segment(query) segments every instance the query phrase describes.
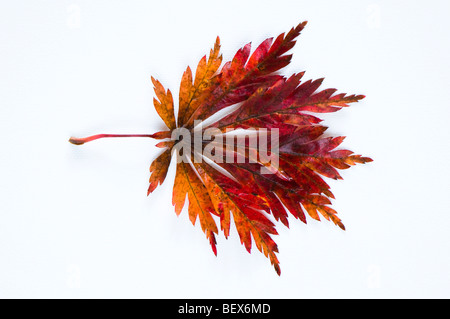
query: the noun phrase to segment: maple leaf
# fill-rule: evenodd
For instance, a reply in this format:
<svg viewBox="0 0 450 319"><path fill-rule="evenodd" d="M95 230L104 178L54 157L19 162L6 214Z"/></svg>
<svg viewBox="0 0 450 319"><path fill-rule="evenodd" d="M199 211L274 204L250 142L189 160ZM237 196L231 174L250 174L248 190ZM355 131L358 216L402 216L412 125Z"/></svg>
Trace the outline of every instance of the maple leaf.
<svg viewBox="0 0 450 319"><path fill-rule="evenodd" d="M177 160L172 202L177 215L181 214L187 198L189 203L187 209L190 221L194 224L198 221L210 244L213 251L217 255L216 238L220 228L225 238L229 238L232 217L241 242L250 253L253 243L268 259L280 275L277 245L271 236L277 235L274 220L288 226L289 214L307 224L307 215L318 221L322 217L345 229L335 210L330 207L334 195L323 178L342 179L338 171L359 163L372 162L370 158L357 155L348 150L337 149L345 137L328 137L323 134L327 128L320 124L321 120L311 113L334 112L364 98L363 95L336 94L336 89L318 90L324 79L303 81L304 71L287 77L274 73L290 63L292 55L286 54L294 45L298 36L305 26L304 21L284 35L264 40L252 53L250 43L238 50L232 60L222 65L219 36L208 56L204 55L197 65L194 77L189 66L183 74L179 90L178 113L175 114L173 95L157 80L151 77L156 96L153 101L156 110L168 129L152 134L119 135L115 134L100 134L85 138L70 138L70 142L78 145L104 137L147 137L163 140L156 145L164 150L151 164L148 195L164 182L173 156L177 156ZM202 122L228 107L230 111L203 128ZM255 133L255 139L246 133L239 143L239 134L230 134L238 129Z"/></svg>

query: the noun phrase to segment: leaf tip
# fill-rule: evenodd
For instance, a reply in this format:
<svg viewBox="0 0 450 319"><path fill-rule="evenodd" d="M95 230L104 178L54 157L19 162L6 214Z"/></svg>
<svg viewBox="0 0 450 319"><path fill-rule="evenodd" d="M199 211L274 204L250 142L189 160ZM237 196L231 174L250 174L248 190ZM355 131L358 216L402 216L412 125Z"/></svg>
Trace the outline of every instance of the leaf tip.
<svg viewBox="0 0 450 319"><path fill-rule="evenodd" d="M274 267L276 272L278 276L281 276L281 270L279 264L274 264Z"/></svg>

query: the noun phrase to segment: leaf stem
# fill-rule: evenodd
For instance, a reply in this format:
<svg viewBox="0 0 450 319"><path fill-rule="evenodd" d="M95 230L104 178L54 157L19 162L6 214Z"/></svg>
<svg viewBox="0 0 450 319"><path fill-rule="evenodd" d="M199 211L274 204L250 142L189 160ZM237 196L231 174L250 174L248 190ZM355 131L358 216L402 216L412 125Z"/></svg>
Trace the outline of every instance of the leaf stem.
<svg viewBox="0 0 450 319"><path fill-rule="evenodd" d="M83 138L79 138L71 137L69 140L69 142L75 145L81 145L91 141L103 138L120 137L143 137L154 138L158 138L157 136L158 132L154 134L99 134Z"/></svg>

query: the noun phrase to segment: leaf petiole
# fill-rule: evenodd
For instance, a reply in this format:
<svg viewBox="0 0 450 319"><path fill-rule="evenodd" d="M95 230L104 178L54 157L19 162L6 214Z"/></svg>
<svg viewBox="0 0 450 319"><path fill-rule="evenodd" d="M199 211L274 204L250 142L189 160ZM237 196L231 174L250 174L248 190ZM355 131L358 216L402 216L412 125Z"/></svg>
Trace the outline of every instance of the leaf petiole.
<svg viewBox="0 0 450 319"><path fill-rule="evenodd" d="M161 138L159 133L162 133L160 132L153 134L99 134L83 138L79 138L71 137L69 140L69 142L75 145L82 145L88 142L99 139L103 138L120 137L140 137L157 138Z"/></svg>

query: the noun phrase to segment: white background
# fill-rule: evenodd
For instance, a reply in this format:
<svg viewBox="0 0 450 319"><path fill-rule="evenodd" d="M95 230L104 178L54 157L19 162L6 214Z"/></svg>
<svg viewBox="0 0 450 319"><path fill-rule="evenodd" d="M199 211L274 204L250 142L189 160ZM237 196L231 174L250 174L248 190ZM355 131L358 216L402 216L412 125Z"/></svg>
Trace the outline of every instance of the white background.
<svg viewBox="0 0 450 319"><path fill-rule="evenodd" d="M449 1L263 1L51 1L0 1L0 297L17 298L309 298L450 298L449 100L450 48ZM276 36L305 20L309 21L292 52L295 56L283 75L306 70L305 79L326 78L323 87L338 88L340 92L365 94L367 99L335 114L323 116L331 134L348 136L343 146L375 160L342 172L343 181L329 181L336 198L332 203L348 229L344 232L329 222L291 220L290 229L278 224L281 276L277 276L267 259L255 249L251 255L241 246L234 228L228 241L220 234L215 258L199 225L192 226L185 211L177 218L171 204L174 166L163 186L146 198L150 162L159 152L151 139L116 139L96 141L77 148L66 141L71 136L85 136L98 133L151 133L164 128L152 105L153 91L149 75L156 77L177 97L180 78L187 65L194 67L220 34L225 61L231 59L235 51L251 40L255 46L268 36Z"/></svg>

